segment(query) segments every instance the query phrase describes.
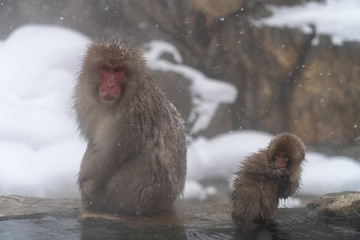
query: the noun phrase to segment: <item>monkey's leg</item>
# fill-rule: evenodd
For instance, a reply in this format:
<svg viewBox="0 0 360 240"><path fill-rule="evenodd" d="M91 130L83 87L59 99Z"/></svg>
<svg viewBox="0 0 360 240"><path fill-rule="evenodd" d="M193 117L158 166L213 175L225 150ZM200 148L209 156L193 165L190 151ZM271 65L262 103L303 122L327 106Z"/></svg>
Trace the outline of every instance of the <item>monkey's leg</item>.
<svg viewBox="0 0 360 240"><path fill-rule="evenodd" d="M240 224L243 224L246 228L251 229L257 229L260 225L259 221L262 219L263 211L261 204L261 199L262 195L258 188L254 187L244 187L239 189L238 194L234 200L234 209L232 215L234 221Z"/></svg>

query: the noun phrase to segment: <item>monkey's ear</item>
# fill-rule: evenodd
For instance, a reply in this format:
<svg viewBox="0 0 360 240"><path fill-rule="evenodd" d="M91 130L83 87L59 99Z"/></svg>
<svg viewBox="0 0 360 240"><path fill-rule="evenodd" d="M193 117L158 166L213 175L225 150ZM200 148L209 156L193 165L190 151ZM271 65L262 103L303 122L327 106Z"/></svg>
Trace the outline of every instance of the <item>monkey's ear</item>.
<svg viewBox="0 0 360 240"><path fill-rule="evenodd" d="M300 165L300 164L305 157L305 147L301 139L296 136L296 135L289 133L282 133L273 138L269 145L267 153L267 158L269 161L273 161L273 157L276 152L284 152L288 154L290 158L290 164L296 166Z"/></svg>

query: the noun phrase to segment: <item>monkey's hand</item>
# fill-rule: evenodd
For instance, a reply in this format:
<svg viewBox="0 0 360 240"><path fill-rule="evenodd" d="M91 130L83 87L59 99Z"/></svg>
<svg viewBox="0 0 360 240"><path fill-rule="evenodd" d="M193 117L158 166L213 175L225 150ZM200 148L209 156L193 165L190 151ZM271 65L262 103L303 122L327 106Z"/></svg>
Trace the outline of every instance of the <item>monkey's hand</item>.
<svg viewBox="0 0 360 240"><path fill-rule="evenodd" d="M288 169L286 167L282 167L280 168L281 174L281 176L288 176L289 174Z"/></svg>
<svg viewBox="0 0 360 240"><path fill-rule="evenodd" d="M273 169L273 172L272 173L275 178L279 178L283 176L287 176L289 175L288 170L284 167L279 168Z"/></svg>
<svg viewBox="0 0 360 240"><path fill-rule="evenodd" d="M280 178L281 176L281 170L276 168L277 169L273 169L272 174L275 178Z"/></svg>

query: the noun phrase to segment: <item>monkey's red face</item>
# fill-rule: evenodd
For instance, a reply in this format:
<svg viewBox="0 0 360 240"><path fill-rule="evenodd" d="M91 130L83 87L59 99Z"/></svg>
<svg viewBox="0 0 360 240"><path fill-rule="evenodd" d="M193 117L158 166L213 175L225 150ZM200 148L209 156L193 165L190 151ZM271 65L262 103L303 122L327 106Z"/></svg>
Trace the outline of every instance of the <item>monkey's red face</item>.
<svg viewBox="0 0 360 240"><path fill-rule="evenodd" d="M284 167L286 168L289 162L289 155L285 153L281 152L276 152L278 153L275 153L274 157L275 163L275 167L278 168L284 168Z"/></svg>
<svg viewBox="0 0 360 240"><path fill-rule="evenodd" d="M113 65L106 62L103 62L98 65L98 71L101 81L100 92L99 92L101 100L106 103L110 103L111 104L115 102L120 98L122 91L122 86L121 84L124 77L126 73L126 69L124 65L120 64L115 64Z"/></svg>

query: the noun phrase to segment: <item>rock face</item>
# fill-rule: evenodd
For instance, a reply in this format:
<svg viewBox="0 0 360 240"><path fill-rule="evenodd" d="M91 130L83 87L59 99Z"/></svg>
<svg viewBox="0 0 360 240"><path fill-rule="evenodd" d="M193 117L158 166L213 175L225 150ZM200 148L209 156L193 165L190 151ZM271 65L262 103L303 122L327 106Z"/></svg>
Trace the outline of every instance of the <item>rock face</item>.
<svg viewBox="0 0 360 240"><path fill-rule="evenodd" d="M309 202L306 207L317 214L325 215L326 216L333 217L360 216L360 192L343 192L341 193L337 193L327 194L319 198Z"/></svg>
<svg viewBox="0 0 360 240"><path fill-rule="evenodd" d="M139 46L150 40L159 39L170 42L175 45L180 52L186 64L198 69L210 77L223 80L232 84L238 89L238 96L234 104L221 106L209 127L199 134L209 137L231 130L246 129L254 129L269 132L274 134L285 131L293 132L303 139L307 146L332 154L343 154L355 157L360 154L360 83L360 43L351 42L345 43L341 46L334 46L328 36L319 36L313 27L311 33L304 33L296 29L284 29L254 25L252 21L271 14L264 8L265 4L284 5L302 4L301 0L283 0L261 1L256 0L206 1L187 0L171 1L95 1L87 0L83 1L67 0L59 2L48 0L26 1L5 1L0 10L0 34L2 39L17 26L27 23L43 23L64 25L78 30L92 37L114 35L132 40ZM165 83L170 76L175 84L163 84L186 119L190 111L189 94L174 94L179 89L188 89L189 82L174 74L158 73L159 78ZM319 37L318 45L313 45L312 41Z"/></svg>

